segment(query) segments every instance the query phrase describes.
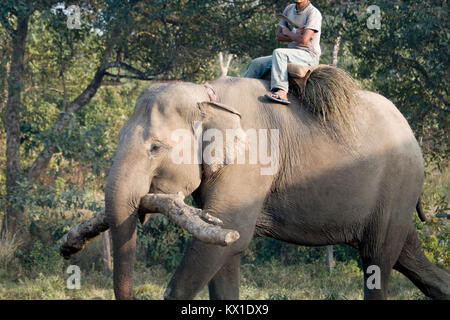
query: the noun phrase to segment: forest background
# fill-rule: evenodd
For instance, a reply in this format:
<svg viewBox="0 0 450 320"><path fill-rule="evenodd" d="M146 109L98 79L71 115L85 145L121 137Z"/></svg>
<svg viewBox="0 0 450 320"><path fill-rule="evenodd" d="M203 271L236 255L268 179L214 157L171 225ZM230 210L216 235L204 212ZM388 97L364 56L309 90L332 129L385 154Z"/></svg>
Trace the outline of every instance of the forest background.
<svg viewBox="0 0 450 320"><path fill-rule="evenodd" d="M0 5L0 183L0 218L2 225L0 244L0 299L113 298L109 241L107 237L99 238L71 261L64 261L58 253L58 241L76 222L104 209L104 186L117 143L118 132L132 111L140 91L151 82L180 80L199 83L225 75L242 77L252 58L271 54L274 48L285 46L274 39L278 15L289 1L215 0L208 1L92 0L67 2L44 0L3 0ZM362 88L378 92L391 100L408 120L422 148L426 166L423 202L428 221L423 223L414 218L425 253L432 262L443 268L450 268L449 193L450 171L448 166L450 25L448 1L338 1L316 0L312 3L323 13L321 63L338 65L354 77ZM242 257L241 298L247 299L362 299L362 277L357 251L347 246L334 246L334 264L326 264L327 255L324 247L307 248L257 237ZM135 295L142 299L159 299L191 239L190 235L163 217L156 216L139 229ZM403 276L394 272L389 296L394 299L424 299L423 295ZM81 290L66 289L67 265L77 264L83 272ZM207 290L203 290L198 298L207 298Z"/></svg>

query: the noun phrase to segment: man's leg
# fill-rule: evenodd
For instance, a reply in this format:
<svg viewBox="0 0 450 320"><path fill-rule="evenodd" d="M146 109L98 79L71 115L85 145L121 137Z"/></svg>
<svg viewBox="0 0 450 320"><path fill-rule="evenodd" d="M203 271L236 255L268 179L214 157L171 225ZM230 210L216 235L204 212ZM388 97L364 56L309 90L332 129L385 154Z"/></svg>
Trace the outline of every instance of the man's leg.
<svg viewBox="0 0 450 320"><path fill-rule="evenodd" d="M254 78L261 79L265 73L271 69L272 65L272 56L267 56L263 57L260 57L253 60L252 61L244 77L249 78Z"/></svg>
<svg viewBox="0 0 450 320"><path fill-rule="evenodd" d="M279 95L283 99L287 100L287 93L289 89L288 74L288 62L294 63L305 66L309 66L318 65L318 59L305 50L298 49L294 49L278 48L273 51L272 58L271 83L271 89L274 93Z"/></svg>

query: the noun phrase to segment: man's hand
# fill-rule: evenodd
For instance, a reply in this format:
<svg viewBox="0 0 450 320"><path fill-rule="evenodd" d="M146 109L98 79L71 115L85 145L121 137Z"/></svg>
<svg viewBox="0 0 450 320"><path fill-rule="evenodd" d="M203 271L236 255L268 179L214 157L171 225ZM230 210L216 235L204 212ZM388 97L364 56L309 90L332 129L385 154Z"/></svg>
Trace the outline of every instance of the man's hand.
<svg viewBox="0 0 450 320"><path fill-rule="evenodd" d="M297 29L296 30L296 34L300 35L304 33L305 27L303 26Z"/></svg>
<svg viewBox="0 0 450 320"><path fill-rule="evenodd" d="M298 28L295 32L295 33L286 28L278 27L276 37L278 41L287 42L294 41L300 44L301 45L306 45L311 41L314 36L314 31L310 29L305 29L305 27Z"/></svg>
<svg viewBox="0 0 450 320"><path fill-rule="evenodd" d="M314 35L314 31L310 29L305 29L304 27L300 27L302 28L297 29L295 33L290 31L289 29L285 30L282 31L285 36L290 38L291 41L295 41L296 42L300 45L304 45L305 46L313 39Z"/></svg>
<svg viewBox="0 0 450 320"><path fill-rule="evenodd" d="M278 27L276 35L276 39L279 41L284 42L288 42L292 41L290 37L285 34L287 32L283 30L286 30L290 32L288 28L286 28Z"/></svg>
<svg viewBox="0 0 450 320"><path fill-rule="evenodd" d="M293 38L298 38L299 34L300 36L304 34L305 29L304 27L300 27L302 28L295 29L295 32L291 31L287 28L279 28L282 29L278 31L277 34L277 40L282 41L294 41L296 40Z"/></svg>
<svg viewBox="0 0 450 320"><path fill-rule="evenodd" d="M282 28L282 34L289 38L290 39L291 34L292 36L292 31L291 31L287 28Z"/></svg>

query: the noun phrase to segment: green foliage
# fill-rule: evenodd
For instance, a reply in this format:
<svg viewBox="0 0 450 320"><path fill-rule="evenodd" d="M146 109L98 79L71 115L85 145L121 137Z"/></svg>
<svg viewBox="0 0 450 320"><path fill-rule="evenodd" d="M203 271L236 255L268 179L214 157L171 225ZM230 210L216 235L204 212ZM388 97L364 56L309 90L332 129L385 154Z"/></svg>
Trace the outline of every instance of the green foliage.
<svg viewBox="0 0 450 320"><path fill-rule="evenodd" d="M151 217L147 223L143 227L139 224L138 229L137 253L139 258L144 260L147 266L162 264L167 271L172 271L178 266L185 251L193 237L186 231L176 226L173 222L168 220L165 216L160 215L156 215Z"/></svg>
<svg viewBox="0 0 450 320"><path fill-rule="evenodd" d="M53 274L61 271L65 264L59 252L59 239L76 223L94 213L104 209L103 199L98 196L93 190L87 187L80 189L67 189L67 181L59 175L55 180L53 185L48 186L38 185L30 185L25 181L19 183L15 193L7 200L13 202L21 208L26 208L27 216L26 222L22 227L26 232L13 256L20 262L20 266L25 274L33 277L41 274ZM99 258L96 268L101 269L101 262ZM1 199L0 203L3 208L5 199ZM91 255L91 263L94 262Z"/></svg>
<svg viewBox="0 0 450 320"><path fill-rule="evenodd" d="M382 15L381 29L368 29L366 25L368 14L361 14L366 9L366 4L355 4L348 7L353 10L344 14L348 21L345 34L345 42L351 54L355 59L352 69L357 78L366 79L370 89L378 91L392 101L406 117L418 137L423 137L429 142L422 145L428 153L438 156L443 153L448 153L448 116L450 106L448 100L449 77L448 76L450 27L448 17L449 10L448 5L445 1L437 1L427 2L414 0L408 1L391 1L379 0L372 3L380 6Z"/></svg>
<svg viewBox="0 0 450 320"><path fill-rule="evenodd" d="M63 268L63 261L59 253L59 246L57 243L52 245L45 244L38 240L35 240L27 246L23 246L16 252L16 256L20 259L22 266L26 268L30 275L49 274L53 274L61 272Z"/></svg>
<svg viewBox="0 0 450 320"><path fill-rule="evenodd" d="M278 291L269 293L268 298L266 299L271 300L288 300L288 297L285 290L283 290L280 292Z"/></svg>
<svg viewBox="0 0 450 320"><path fill-rule="evenodd" d="M421 222L416 216L414 219L416 227L422 247L428 259L443 268L448 268L450 265L450 225L448 219L437 218L435 214L441 212L449 213L449 201L450 195L448 187L450 183L450 168L446 167L443 171L439 170L438 164L432 161L428 161L425 172L426 177L422 199L424 206L424 211L428 213L426 223Z"/></svg>
<svg viewBox="0 0 450 320"><path fill-rule="evenodd" d="M255 265L263 265L269 263L280 263L284 265L299 265L315 263L320 263L325 264L326 255L326 251L325 247L308 247L285 243L271 238L254 238L248 249L244 252L242 261L244 264ZM334 257L335 261L355 261L357 264L360 263L359 252L355 249L346 245L335 245L333 247Z"/></svg>

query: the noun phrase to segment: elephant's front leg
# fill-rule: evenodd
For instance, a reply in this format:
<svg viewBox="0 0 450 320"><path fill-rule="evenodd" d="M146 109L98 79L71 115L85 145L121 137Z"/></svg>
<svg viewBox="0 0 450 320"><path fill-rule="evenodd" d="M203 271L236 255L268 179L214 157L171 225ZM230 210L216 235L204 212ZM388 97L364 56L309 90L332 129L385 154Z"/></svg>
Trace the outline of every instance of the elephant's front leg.
<svg viewBox="0 0 450 320"><path fill-rule="evenodd" d="M261 207L258 205L252 210L238 214L241 218L245 215L245 221L240 220L242 224L228 223L224 227L236 229L240 234L239 240L229 246L225 247L214 245L204 243L198 240L194 240L185 255L180 265L172 278L164 295L164 299L193 299L204 286L214 278L212 282L212 286L216 286L217 291L212 296L212 298L234 299L238 299L238 283L239 272L235 269L239 267L239 254L248 247L253 235L256 219ZM232 282L228 285L223 282L231 279Z"/></svg>
<svg viewBox="0 0 450 320"><path fill-rule="evenodd" d="M206 244L196 240L194 240L184 257L180 265L171 280L164 294L165 299L189 300L194 299L197 294L212 278L223 266L227 259L230 259L233 251L229 248Z"/></svg>
<svg viewBox="0 0 450 320"><path fill-rule="evenodd" d="M240 271L241 254L237 254L229 259L217 273L209 283L209 294L211 300L235 300L239 299Z"/></svg>
<svg viewBox="0 0 450 320"><path fill-rule="evenodd" d="M200 290L214 278L211 285L217 287L211 298L238 298L238 287L238 281L239 273L237 269L239 265L239 260L236 256L246 249L253 237L257 218L262 209L265 198L270 189L273 176L262 176L257 166L227 166L223 168L220 176L203 183L200 190L204 210L222 220L225 228L239 231L240 237L235 243L225 247L203 243L197 240L193 241L170 282L164 296L167 299L193 299ZM233 283L226 287L224 282L231 278Z"/></svg>

